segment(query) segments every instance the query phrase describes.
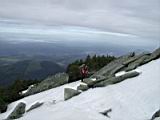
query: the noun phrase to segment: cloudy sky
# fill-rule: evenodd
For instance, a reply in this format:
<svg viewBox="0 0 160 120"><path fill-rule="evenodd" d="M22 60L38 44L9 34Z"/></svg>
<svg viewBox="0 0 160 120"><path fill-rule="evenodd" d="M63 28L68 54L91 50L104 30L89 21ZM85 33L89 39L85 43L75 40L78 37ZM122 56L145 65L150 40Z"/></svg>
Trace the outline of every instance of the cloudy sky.
<svg viewBox="0 0 160 120"><path fill-rule="evenodd" d="M151 45L155 47L160 46L160 0L0 0L0 38L7 34L16 34L14 35L22 34L24 35L29 34L54 37L59 38L65 38L70 40L71 36L73 40L85 40L109 40L114 43L141 44Z"/></svg>

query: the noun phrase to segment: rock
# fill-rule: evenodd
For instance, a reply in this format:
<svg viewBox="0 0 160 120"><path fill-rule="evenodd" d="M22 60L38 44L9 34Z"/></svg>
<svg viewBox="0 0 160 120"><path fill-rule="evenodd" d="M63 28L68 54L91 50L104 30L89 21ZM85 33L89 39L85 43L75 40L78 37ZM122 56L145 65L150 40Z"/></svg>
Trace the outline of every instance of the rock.
<svg viewBox="0 0 160 120"><path fill-rule="evenodd" d="M22 102L20 102L15 108L11 114L7 117L7 120L12 119L16 119L22 117L22 116L25 112L26 104Z"/></svg>
<svg viewBox="0 0 160 120"><path fill-rule="evenodd" d="M67 75L69 74L63 73L59 73L53 76L51 76L44 80L42 82L35 86L30 89L29 90L25 95L25 96L30 95L41 92L46 90L60 86L64 84L68 83L69 76Z"/></svg>
<svg viewBox="0 0 160 120"><path fill-rule="evenodd" d="M80 94L81 92L77 90L75 90L71 88L65 88L64 91L64 100L67 100L75 96Z"/></svg>
<svg viewBox="0 0 160 120"><path fill-rule="evenodd" d="M113 81L119 81L119 78L117 77L112 77L110 78L105 80L97 83L92 86L95 87L102 87L113 84Z"/></svg>
<svg viewBox="0 0 160 120"><path fill-rule="evenodd" d="M91 87L95 84L101 81L103 81L107 78L105 77L100 75L96 75L96 76L93 77L95 78L89 77L91 78L86 78L82 81L88 85L88 87Z"/></svg>
<svg viewBox="0 0 160 120"><path fill-rule="evenodd" d="M156 118L160 117L160 108L158 111L154 113L151 119L151 120L155 120Z"/></svg>
<svg viewBox="0 0 160 120"><path fill-rule="evenodd" d="M149 58L149 55L147 54L148 55L144 54L142 55L140 56L142 57L140 57L133 62L132 62L128 65L126 69L123 70L128 71L129 71L133 70L142 65L145 64L145 60Z"/></svg>
<svg viewBox="0 0 160 120"><path fill-rule="evenodd" d="M94 77L98 75L104 76L110 78L112 75L113 77L115 73L118 72L124 68L127 67L127 62L125 65L124 63L130 59L136 56L132 54L128 54L130 55L127 55L120 57L115 60L111 62L107 65L105 66L101 69L91 76L91 77L95 78Z"/></svg>
<svg viewBox="0 0 160 120"><path fill-rule="evenodd" d="M110 73L112 75L113 75L118 72L126 66L122 64L119 64L116 68L115 66L115 70L114 68Z"/></svg>
<svg viewBox="0 0 160 120"><path fill-rule="evenodd" d="M145 63L149 62L156 59L160 58L160 48L157 49L151 54L149 58L145 60Z"/></svg>
<svg viewBox="0 0 160 120"><path fill-rule="evenodd" d="M154 60L160 58L160 48L159 48L155 50L151 55L150 59Z"/></svg>
<svg viewBox="0 0 160 120"><path fill-rule="evenodd" d="M37 102L31 106L26 112L28 112L41 106L45 103L41 102L43 103Z"/></svg>
<svg viewBox="0 0 160 120"><path fill-rule="evenodd" d="M128 71L130 71L137 68L138 67L147 63L151 61L160 57L160 48L159 48L152 53L143 53L139 55L137 55L133 57L128 59L128 60L123 63L125 66L123 69L123 70Z"/></svg>
<svg viewBox="0 0 160 120"><path fill-rule="evenodd" d="M140 73L135 71L134 71L127 73L121 76L116 77L112 77L110 78L95 84L95 85L92 86L94 87L103 87L109 85L118 83L124 81L126 79L138 76Z"/></svg>
<svg viewBox="0 0 160 120"><path fill-rule="evenodd" d="M122 63L122 64L126 66L126 65L129 66L127 65L135 61L141 57L142 57L142 55L138 55L133 57L132 57Z"/></svg>
<svg viewBox="0 0 160 120"><path fill-rule="evenodd" d="M112 110L111 108L102 112L100 112L101 114L109 118L111 117L107 114L113 111Z"/></svg>
<svg viewBox="0 0 160 120"><path fill-rule="evenodd" d="M86 84L80 84L77 88L77 90L80 90L85 91L89 89L88 85Z"/></svg>

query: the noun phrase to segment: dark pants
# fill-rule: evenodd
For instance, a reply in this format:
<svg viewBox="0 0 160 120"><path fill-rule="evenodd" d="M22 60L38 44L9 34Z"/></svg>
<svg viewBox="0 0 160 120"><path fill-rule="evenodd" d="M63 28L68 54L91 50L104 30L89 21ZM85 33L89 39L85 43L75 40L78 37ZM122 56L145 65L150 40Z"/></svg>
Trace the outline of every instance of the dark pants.
<svg viewBox="0 0 160 120"><path fill-rule="evenodd" d="M85 78L88 76L86 74L82 74L81 77L82 75L81 79L82 83L84 79Z"/></svg>

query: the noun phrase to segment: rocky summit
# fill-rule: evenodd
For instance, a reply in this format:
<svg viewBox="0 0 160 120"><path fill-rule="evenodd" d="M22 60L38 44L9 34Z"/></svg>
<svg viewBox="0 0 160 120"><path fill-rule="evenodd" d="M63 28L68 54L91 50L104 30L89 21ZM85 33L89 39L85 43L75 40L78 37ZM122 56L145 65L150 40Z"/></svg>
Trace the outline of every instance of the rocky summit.
<svg viewBox="0 0 160 120"><path fill-rule="evenodd" d="M135 77L141 74L135 71L131 71L133 70L140 66L145 64L153 60L160 58L160 48L158 48L152 53L144 53L136 55L135 53L131 53L127 55L123 56L122 56L118 58L101 69L91 76L91 77L84 80L85 83L92 87L105 86L111 84L117 83L122 81L128 78ZM124 75L116 77L115 75L117 73L121 71L129 72ZM96 80L93 80L94 79Z"/></svg>
<svg viewBox="0 0 160 120"><path fill-rule="evenodd" d="M88 88L102 87L106 87L104 86L115 84L124 81L124 80L138 76L141 73L137 71L134 71L136 68L149 62L156 59L160 58L160 48L158 48L152 53L144 53L136 55L134 52L124 56L122 56L118 58L101 69L94 74L90 77L83 80L85 81L82 81L86 84L85 86L79 85L77 88L77 92L80 90L84 91L90 89ZM126 72L125 73L125 74L118 76L114 75L117 73L122 71ZM67 99L66 98L66 97L63 99L67 100L77 95L81 93L79 93L77 94L72 94L72 97L67 97ZM64 92L66 94L68 94L68 92L67 93L65 89ZM68 91L69 88L66 90Z"/></svg>

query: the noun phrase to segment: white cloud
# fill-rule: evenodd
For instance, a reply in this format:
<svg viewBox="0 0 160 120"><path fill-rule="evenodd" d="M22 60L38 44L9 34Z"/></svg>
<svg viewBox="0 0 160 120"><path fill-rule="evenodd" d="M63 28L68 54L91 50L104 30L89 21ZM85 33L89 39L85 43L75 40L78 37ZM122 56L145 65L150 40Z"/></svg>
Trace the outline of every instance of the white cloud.
<svg viewBox="0 0 160 120"><path fill-rule="evenodd" d="M117 33L123 35L129 35L138 36L139 40L144 39L142 40L158 41L155 43L158 43L160 39L160 10L160 0L0 0L0 14L1 22L7 19L27 22L35 24L51 25L56 26L74 26L85 27L93 29L97 29L97 31L117 35Z"/></svg>

